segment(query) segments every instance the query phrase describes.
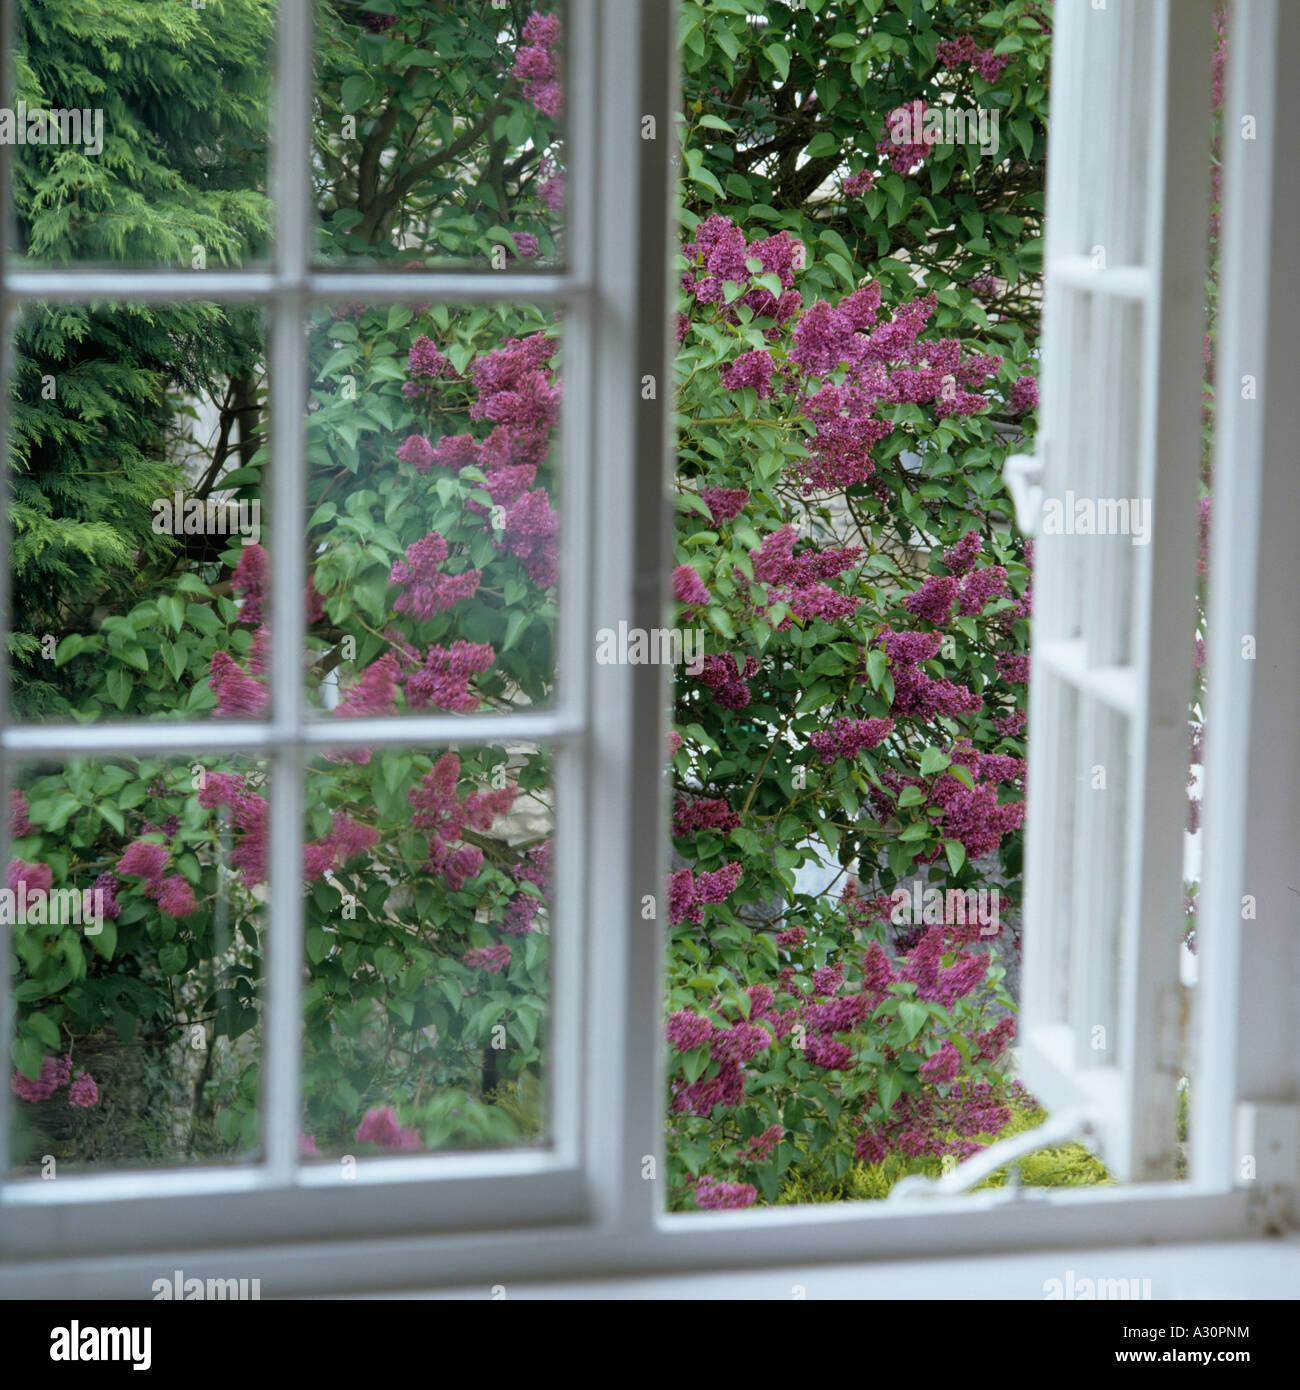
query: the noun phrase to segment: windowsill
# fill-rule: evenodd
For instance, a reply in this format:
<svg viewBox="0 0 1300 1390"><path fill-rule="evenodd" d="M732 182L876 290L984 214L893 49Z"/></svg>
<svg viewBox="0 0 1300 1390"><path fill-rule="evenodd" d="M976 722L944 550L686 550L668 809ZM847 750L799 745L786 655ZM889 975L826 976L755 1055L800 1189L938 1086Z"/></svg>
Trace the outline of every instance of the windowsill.
<svg viewBox="0 0 1300 1390"><path fill-rule="evenodd" d="M644 1277L613 1276L601 1278L504 1284L506 1299L603 1300L750 1299L957 1300L972 1299L1045 1300L1044 1287L1053 1278L1064 1285L1071 1270L1076 1302L1087 1289L1086 1280L1138 1280L1125 1286L1144 1292L1149 1278L1151 1300L1221 1299L1262 1300L1290 1299L1300 1295L1300 1234L1289 1237L1168 1247L1135 1246L1112 1250L1076 1249L958 1259L784 1266L762 1271L718 1271ZM481 1286L417 1291L383 1297L473 1299L491 1297L491 1289Z"/></svg>

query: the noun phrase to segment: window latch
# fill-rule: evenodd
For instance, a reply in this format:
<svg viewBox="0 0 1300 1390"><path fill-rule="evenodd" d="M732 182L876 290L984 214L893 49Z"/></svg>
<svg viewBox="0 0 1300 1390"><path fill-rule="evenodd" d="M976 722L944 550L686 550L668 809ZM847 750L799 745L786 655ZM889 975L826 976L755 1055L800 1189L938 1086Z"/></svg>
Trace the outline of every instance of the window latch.
<svg viewBox="0 0 1300 1390"><path fill-rule="evenodd" d="M1092 1135L1095 1131L1091 1119L1081 1109L1070 1109L1050 1118L1042 1125L993 1144L937 1179L918 1174L902 1178L889 1192L887 1200L903 1202L920 1199L948 1197L967 1191L1010 1163L1013 1168L1008 1185L1015 1196L1019 1196L1018 1161L1047 1147Z"/></svg>

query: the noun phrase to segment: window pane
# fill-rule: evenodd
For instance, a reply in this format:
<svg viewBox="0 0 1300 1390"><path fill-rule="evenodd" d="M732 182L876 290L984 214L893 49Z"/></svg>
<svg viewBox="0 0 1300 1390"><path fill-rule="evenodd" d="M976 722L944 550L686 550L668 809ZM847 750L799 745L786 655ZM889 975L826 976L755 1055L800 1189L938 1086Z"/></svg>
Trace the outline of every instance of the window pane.
<svg viewBox="0 0 1300 1390"><path fill-rule="evenodd" d="M267 705L269 566L263 531L267 382L262 313L254 308L197 302L173 305L33 305L18 318L13 336L9 448L11 471L10 638L13 717L18 721L258 717Z"/></svg>
<svg viewBox="0 0 1300 1390"><path fill-rule="evenodd" d="M8 77L10 111L0 112L0 141L13 145L13 222L6 237L13 251L33 265L88 264L200 269L246 265L266 259L271 217L267 192L270 57L275 8L271 0L227 0L210 4L177 3L147 7L115 0L89 7L19 1L17 19L17 62Z"/></svg>
<svg viewBox="0 0 1300 1390"><path fill-rule="evenodd" d="M320 310L310 337L312 389L308 430L309 488L309 706L347 716L417 710L465 712L548 703L553 693L559 519L554 507L557 484L560 338L555 314L538 308L356 305Z"/></svg>
<svg viewBox="0 0 1300 1390"><path fill-rule="evenodd" d="M544 1143L548 1133L544 1060L550 995L551 853L554 810L549 755L535 745L452 750L340 749L324 755L308 767L305 846L307 987L305 1001L304 1152L321 1156Z"/></svg>
<svg viewBox="0 0 1300 1390"><path fill-rule="evenodd" d="M329 264L359 259L429 268L450 265L496 270L554 268L561 264L566 172L563 73L566 26L561 8L549 12L505 3L431 4L424 0L322 0L317 8L318 48L313 171L319 220L318 253Z"/></svg>
<svg viewBox="0 0 1300 1390"><path fill-rule="evenodd" d="M17 1033L13 1041L11 1163L17 1173L39 1172L52 1158L58 1172L222 1162L251 1158L257 1146L266 810L265 763L245 756L207 757L188 758L83 757L16 768L9 796L11 855L2 902L13 924Z"/></svg>

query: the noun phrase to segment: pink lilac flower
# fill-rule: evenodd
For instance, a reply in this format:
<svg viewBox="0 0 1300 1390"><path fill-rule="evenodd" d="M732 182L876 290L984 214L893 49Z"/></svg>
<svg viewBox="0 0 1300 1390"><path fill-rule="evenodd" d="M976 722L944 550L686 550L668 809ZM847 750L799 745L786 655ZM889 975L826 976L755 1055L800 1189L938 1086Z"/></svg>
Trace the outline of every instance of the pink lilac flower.
<svg viewBox="0 0 1300 1390"><path fill-rule="evenodd" d="M408 612L418 620L425 621L477 592L482 574L478 569L469 569L456 576L440 573L439 567L449 554L448 544L436 530L406 548L406 560L395 562L390 573L390 583L405 590L394 603L394 612Z"/></svg>
<svg viewBox="0 0 1300 1390"><path fill-rule="evenodd" d="M372 1144L384 1148L398 1150L411 1150L419 1147L419 1135L414 1129L401 1127L398 1123L395 1112L391 1106L369 1109L355 1131L355 1138L358 1143Z"/></svg>
<svg viewBox="0 0 1300 1390"><path fill-rule="evenodd" d="M1022 413L1036 408L1039 402L1038 385L1036 379L1030 375L1021 375L1014 384L1009 395L1009 405L1014 412Z"/></svg>
<svg viewBox="0 0 1300 1390"><path fill-rule="evenodd" d="M11 1079L11 1090L21 1098L35 1104L48 1099L59 1088L67 1084L71 1074L71 1056L60 1058L48 1056L43 1059L39 1077L34 1081L21 1072L15 1072Z"/></svg>
<svg viewBox="0 0 1300 1390"><path fill-rule="evenodd" d="M557 79L558 69L552 50L559 40L561 28L558 15L535 13L530 16L523 29L524 44L517 52L512 74L522 82L524 95L541 113L551 118L558 116L563 104L562 89Z"/></svg>
<svg viewBox="0 0 1300 1390"><path fill-rule="evenodd" d="M747 681L758 673L759 662L753 657L745 658L743 666L738 672L734 659L728 654L704 656L698 680L712 691L714 702L722 709L741 709L750 703L751 693Z"/></svg>
<svg viewBox="0 0 1300 1390"><path fill-rule="evenodd" d="M963 35L955 39L941 41L937 46L936 56L946 69L953 70L965 66L973 60L975 53L975 41L972 35Z"/></svg>
<svg viewBox="0 0 1300 1390"><path fill-rule="evenodd" d="M155 896L159 907L163 913L176 918L184 918L193 914L197 909L197 902L192 887L182 875L173 875L161 881Z"/></svg>
<svg viewBox="0 0 1300 1390"><path fill-rule="evenodd" d="M526 493L507 509L501 535L501 545L520 559L526 571L538 587L545 589L554 585L558 578L558 548L559 518L550 506L550 499L545 489L540 488Z"/></svg>
<svg viewBox="0 0 1300 1390"><path fill-rule="evenodd" d="M416 377L435 378L445 373L449 365L448 360L435 346L427 335L419 335L409 349L407 368L409 374Z"/></svg>
<svg viewBox="0 0 1300 1390"><path fill-rule="evenodd" d="M942 557L944 566L951 575L961 576L967 573L973 566L982 549L982 539L978 532L973 530L965 533L957 543L944 551Z"/></svg>
<svg viewBox="0 0 1300 1390"><path fill-rule="evenodd" d="M778 1123L770 1126L761 1133L750 1139L737 1154L736 1159L738 1163L756 1164L767 1160L784 1135L784 1128Z"/></svg>
<svg viewBox="0 0 1300 1390"><path fill-rule="evenodd" d="M740 862L725 863L720 869L695 876L689 868L673 873L669 882L669 918L672 926L683 922L700 923L703 919L703 905L721 902L735 890L743 873Z"/></svg>
<svg viewBox="0 0 1300 1390"><path fill-rule="evenodd" d="M459 712L472 712L480 707L480 698L470 693L468 683L473 676L485 673L495 662L496 652L490 643L473 643L458 639L448 648L432 644L426 653L423 666L414 673L404 677L408 704L414 709L433 707Z"/></svg>
<svg viewBox="0 0 1300 1390"><path fill-rule="evenodd" d="M312 1136L300 1133L298 1137L298 1152L301 1157L318 1157L318 1151L315 1139Z"/></svg>
<svg viewBox="0 0 1300 1390"><path fill-rule="evenodd" d="M844 191L847 196L856 197L868 191L875 181L875 172L864 169L851 174L844 182Z"/></svg>
<svg viewBox="0 0 1300 1390"><path fill-rule="evenodd" d="M804 1056L813 1065L829 1070L842 1070L851 1065L853 1058L853 1051L847 1044L822 1035L815 1035L807 1038L804 1049Z"/></svg>
<svg viewBox="0 0 1300 1390"><path fill-rule="evenodd" d="M713 597L694 567L685 564L679 566L673 571L672 580L674 594L678 601L689 606L701 607L709 604Z"/></svg>
<svg viewBox="0 0 1300 1390"><path fill-rule="evenodd" d="M538 256L540 248L539 240L536 235L526 232L512 233L512 237L517 254L522 258L530 258Z"/></svg>
<svg viewBox="0 0 1300 1390"><path fill-rule="evenodd" d="M396 710L398 667L396 657L390 652L386 652L363 671L358 681L350 687L344 698L334 710L334 717L356 717L391 714Z"/></svg>
<svg viewBox="0 0 1300 1390"><path fill-rule="evenodd" d="M89 1073L83 1072L72 1082L69 1091L69 1106L81 1108L89 1108L99 1104L99 1093L95 1080Z"/></svg>
<svg viewBox="0 0 1300 1390"><path fill-rule="evenodd" d="M935 1085L946 1086L955 1079L961 1064L961 1057L955 1046L950 1042L945 1041L939 1050L921 1063L918 1073L922 1081Z"/></svg>
<svg viewBox="0 0 1300 1390"><path fill-rule="evenodd" d="M876 145L877 152L887 157L894 170L904 174L913 173L921 166L938 137L937 132L925 130L926 119L931 109L918 99L911 103L894 109L886 117L886 134Z"/></svg>
<svg viewBox="0 0 1300 1390"><path fill-rule="evenodd" d="M733 361L722 366L720 373L722 384L727 390L754 389L761 400L771 397L771 379L774 367L770 353L762 348L745 353Z"/></svg>
<svg viewBox="0 0 1300 1390"><path fill-rule="evenodd" d="M952 607L958 591L958 580L951 576L929 576L919 588L903 600L903 606L915 616L938 626L946 626L950 620Z"/></svg>
<svg viewBox="0 0 1300 1390"><path fill-rule="evenodd" d="M675 731L671 730L666 733L666 748L669 756L673 756L680 750L684 743L682 736Z"/></svg>
<svg viewBox="0 0 1300 1390"><path fill-rule="evenodd" d="M792 949L802 946L806 939L806 931L803 925L796 924L777 934L776 939L777 946L784 949Z"/></svg>
<svg viewBox="0 0 1300 1390"><path fill-rule="evenodd" d="M139 840L132 843L117 862L116 869L118 874L143 877L152 887L161 884L169 854L166 846L144 840Z"/></svg>
<svg viewBox="0 0 1300 1390"><path fill-rule="evenodd" d="M268 568L268 553L257 542L245 541L238 564L232 576L231 589L244 597L239 616L240 623L255 626L263 621L262 603L265 599Z"/></svg>
<svg viewBox="0 0 1300 1390"><path fill-rule="evenodd" d="M498 974L509 965L512 953L511 946L502 944L498 946L473 949L467 952L463 958L465 964L472 968L481 969L492 974Z"/></svg>
<svg viewBox="0 0 1300 1390"><path fill-rule="evenodd" d="M396 451L396 457L400 460L411 464L418 473L424 474L430 471L435 461L434 451L425 435L413 432Z"/></svg>
<svg viewBox="0 0 1300 1390"><path fill-rule="evenodd" d="M100 894L99 903L99 912L103 919L115 920L120 917L122 909L116 895L121 883L113 873L106 871L98 875L91 887L83 895L83 918L93 916L95 912L95 893Z"/></svg>
<svg viewBox="0 0 1300 1390"><path fill-rule="evenodd" d="M42 862L28 863L20 859L16 859L10 862L7 878L7 885L11 892L18 894L25 890L27 898L41 895L47 895L51 891L53 875L50 866Z"/></svg>
<svg viewBox="0 0 1300 1390"><path fill-rule="evenodd" d="M670 1015L665 1028L665 1039L679 1052L690 1051L709 1042L713 1034L713 1025L705 1018L688 1010L682 1010Z"/></svg>
<svg viewBox="0 0 1300 1390"><path fill-rule="evenodd" d="M689 800L679 797L674 806L672 834L682 839L701 831L710 831L723 835L741 825L740 816L732 810L725 800L700 798Z"/></svg>
<svg viewBox="0 0 1300 1390"><path fill-rule="evenodd" d="M1028 681L1030 672L1030 658L1027 654L1003 653L995 657L995 666L1001 676L1010 683L1024 683Z"/></svg>
<svg viewBox="0 0 1300 1390"><path fill-rule="evenodd" d="M697 1206L706 1210L740 1209L752 1206L757 1197L757 1190L752 1184L724 1182L707 1176L699 1179L694 1186L694 1196Z"/></svg>
<svg viewBox="0 0 1300 1390"><path fill-rule="evenodd" d="M1007 589L1007 575L1004 566L990 565L975 570L966 577L962 585L958 611L964 616L979 615L989 603L1001 597Z"/></svg>
<svg viewBox="0 0 1300 1390"><path fill-rule="evenodd" d="M266 688L240 668L226 652L218 651L213 654L208 683L217 700L216 717L227 717L245 715L259 716L266 708L269 698Z"/></svg>
<svg viewBox="0 0 1300 1390"><path fill-rule="evenodd" d="M1008 1015L1003 1018L991 1029L977 1035L975 1042L982 1059L994 1063L999 1059L1016 1036L1016 1020L1012 1015Z"/></svg>
<svg viewBox="0 0 1300 1390"><path fill-rule="evenodd" d="M829 730L814 732L809 738L810 745L817 753L824 764L829 764L840 758L852 761L861 751L868 751L878 746L894 729L894 720L874 718L865 720L844 719L835 721Z"/></svg>
<svg viewBox="0 0 1300 1390"><path fill-rule="evenodd" d="M975 55L973 62L978 74L987 82L996 82L1010 59L1010 55L997 55L991 50L980 50Z"/></svg>
<svg viewBox="0 0 1300 1390"><path fill-rule="evenodd" d="M16 839L31 834L33 828L28 817L29 807L23 791L19 789L11 790L9 797L10 809L10 823L11 833Z"/></svg>
<svg viewBox="0 0 1300 1390"><path fill-rule="evenodd" d="M702 500L709 509L715 526L733 519L741 513L749 499L749 490L712 487L703 489L701 494Z"/></svg>
<svg viewBox="0 0 1300 1390"><path fill-rule="evenodd" d="M502 931L511 936L521 937L530 933L537 913L541 905L539 900L527 894L519 894L508 904L501 927Z"/></svg>
<svg viewBox="0 0 1300 1390"><path fill-rule="evenodd" d="M760 1024L746 1021L734 1024L731 1028L715 1030L710 1045L710 1056L713 1061L729 1060L739 1063L750 1061L761 1052L770 1048L772 1044L772 1034Z"/></svg>
<svg viewBox="0 0 1300 1390"><path fill-rule="evenodd" d="M482 851L476 847L457 843L465 826L482 831L489 831L495 819L509 810L517 793L517 787L509 786L486 793L471 793L462 802L457 793L460 770L459 758L454 752L443 754L431 771L423 775L419 786L408 791L408 799L416 813L412 819L414 828L428 832L426 871L442 876L453 891L460 891L466 878L478 875L482 866Z"/></svg>

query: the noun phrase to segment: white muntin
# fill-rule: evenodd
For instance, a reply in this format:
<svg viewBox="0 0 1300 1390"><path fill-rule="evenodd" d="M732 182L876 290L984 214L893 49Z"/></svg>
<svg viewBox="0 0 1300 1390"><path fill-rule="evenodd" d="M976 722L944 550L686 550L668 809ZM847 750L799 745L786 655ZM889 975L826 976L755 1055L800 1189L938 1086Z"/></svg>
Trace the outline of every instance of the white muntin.
<svg viewBox="0 0 1300 1390"><path fill-rule="evenodd" d="M596 662L602 665L676 665L684 663L688 674L698 676L703 669L704 653L704 629L658 628L654 629L630 628L626 621L620 620L617 629L601 628L596 632Z"/></svg>
<svg viewBox="0 0 1300 1390"><path fill-rule="evenodd" d="M102 109L28 108L27 103L20 100L14 108L0 107L0 145L82 145L89 156L98 156L103 150L104 113Z"/></svg>
<svg viewBox="0 0 1300 1390"><path fill-rule="evenodd" d="M222 502L187 495L177 489L171 498L156 498L151 505L153 516L152 529L156 534L191 535L239 535L256 542L261 538L261 503L259 499Z"/></svg>

